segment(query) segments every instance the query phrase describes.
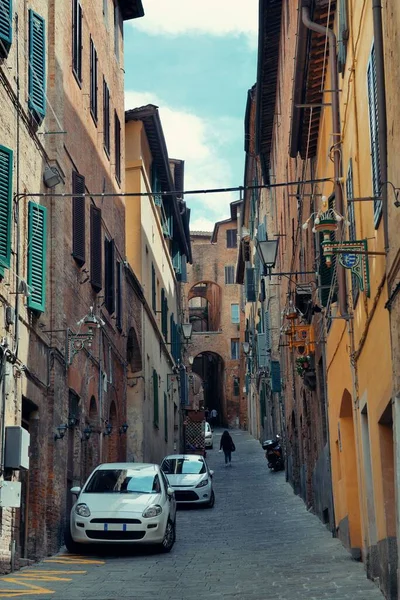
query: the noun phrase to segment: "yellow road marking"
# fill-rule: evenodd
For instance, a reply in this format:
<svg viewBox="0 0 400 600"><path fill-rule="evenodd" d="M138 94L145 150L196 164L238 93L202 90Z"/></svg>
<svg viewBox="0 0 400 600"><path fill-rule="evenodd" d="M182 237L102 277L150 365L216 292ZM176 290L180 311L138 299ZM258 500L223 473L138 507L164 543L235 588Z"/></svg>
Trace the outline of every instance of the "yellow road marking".
<svg viewBox="0 0 400 600"><path fill-rule="evenodd" d="M106 561L101 561L90 559L79 559L71 558L73 559L67 558L69 559L62 557L64 558L59 557L61 558L48 559L43 561L45 563L68 564L80 564L84 565L89 564L93 564L104 565Z"/></svg>
<svg viewBox="0 0 400 600"><path fill-rule="evenodd" d="M39 575L51 575L56 574L54 575L63 574L86 574L87 572L88 571L80 570L48 570L36 569L33 571L23 571L17 574L14 575L17 576L24 576L31 573L35 573Z"/></svg>
<svg viewBox="0 0 400 600"><path fill-rule="evenodd" d="M8 577L3 580L8 583L12 583L27 589L20 590L22 589L0 589L0 597L11 597L20 596L33 595L40 594L38 595L50 594L54 594L55 592L51 590L38 586L36 586L30 583L26 583L16 578L8 578Z"/></svg>

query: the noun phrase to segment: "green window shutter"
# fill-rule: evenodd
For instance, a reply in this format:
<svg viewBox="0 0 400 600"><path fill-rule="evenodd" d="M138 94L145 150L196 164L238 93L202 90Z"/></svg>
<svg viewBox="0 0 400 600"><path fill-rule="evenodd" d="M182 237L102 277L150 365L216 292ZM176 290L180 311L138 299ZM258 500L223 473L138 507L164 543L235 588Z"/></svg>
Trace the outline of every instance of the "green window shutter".
<svg viewBox="0 0 400 600"><path fill-rule="evenodd" d="M181 272L181 256L178 245L174 243L173 246L172 260L174 271L175 269L176 274L180 274Z"/></svg>
<svg viewBox="0 0 400 600"><path fill-rule="evenodd" d="M166 393L164 391L164 432L165 440L167 443L168 439L168 398Z"/></svg>
<svg viewBox="0 0 400 600"><path fill-rule="evenodd" d="M46 113L46 74L45 55L46 51L45 32L45 23L44 19L32 10L29 11L29 95L28 106L36 122L40 124Z"/></svg>
<svg viewBox="0 0 400 600"><path fill-rule="evenodd" d="M0 57L6 57L10 48L12 41L12 0L0 0Z"/></svg>
<svg viewBox="0 0 400 600"><path fill-rule="evenodd" d="M159 398L158 379L158 375L155 369L153 369L153 422L154 426L158 427L159 421Z"/></svg>
<svg viewBox="0 0 400 600"><path fill-rule="evenodd" d="M0 267L10 268L11 248L12 214L12 186L13 164L13 151L3 146L0 146Z"/></svg>
<svg viewBox="0 0 400 600"><path fill-rule="evenodd" d="M281 378L280 365L279 361L272 361L271 364L271 388L273 393L277 393L281 392Z"/></svg>
<svg viewBox="0 0 400 600"><path fill-rule="evenodd" d="M379 197L381 192L381 169L380 158L379 135L378 94L377 85L376 62L375 49L373 45L367 69L367 86L369 111L370 133L371 157L372 177L373 197ZM374 224L377 228L382 212L382 200L374 200Z"/></svg>
<svg viewBox="0 0 400 600"><path fill-rule="evenodd" d="M256 292L255 273L255 269L250 267L246 268L246 282L245 280L246 297L248 302L255 302L256 300Z"/></svg>
<svg viewBox="0 0 400 600"><path fill-rule="evenodd" d="M152 307L154 312L156 312L157 308L156 288L156 275L154 265L152 262L152 279L151 283L152 291Z"/></svg>
<svg viewBox="0 0 400 600"><path fill-rule="evenodd" d="M264 325L266 337L266 346L267 350L270 350L272 345L271 335L270 318L270 313L271 312L267 311L265 312Z"/></svg>
<svg viewBox="0 0 400 600"><path fill-rule="evenodd" d="M187 283L188 279L187 278L187 259L186 255L182 255L181 260L181 274L180 281L184 283Z"/></svg>
<svg viewBox="0 0 400 600"><path fill-rule="evenodd" d="M46 240L47 218L47 209L43 206L29 201L28 222L28 284L30 287L30 296L28 296L28 307L33 310L40 312L44 312L45 308L46 288Z"/></svg>
<svg viewBox="0 0 400 600"><path fill-rule="evenodd" d="M154 164L153 163L151 171L152 181L152 188L154 201L155 205L161 207L163 203L162 202L162 195L158 192L162 191L161 187L161 183L158 177L157 170Z"/></svg>
<svg viewBox="0 0 400 600"><path fill-rule="evenodd" d="M267 337L265 333L258 333L257 336L257 343L258 361L258 365L260 368L264 368L267 366L268 362L267 350L266 343Z"/></svg>

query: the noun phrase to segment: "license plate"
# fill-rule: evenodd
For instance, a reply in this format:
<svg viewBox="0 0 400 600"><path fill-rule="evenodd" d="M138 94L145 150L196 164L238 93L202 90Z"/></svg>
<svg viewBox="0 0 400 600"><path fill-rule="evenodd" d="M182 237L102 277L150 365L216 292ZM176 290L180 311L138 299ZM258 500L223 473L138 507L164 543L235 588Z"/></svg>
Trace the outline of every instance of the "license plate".
<svg viewBox="0 0 400 600"><path fill-rule="evenodd" d="M109 524L105 523L104 526L104 531L109 531ZM126 524L122 524L122 531L127 531L127 526Z"/></svg>

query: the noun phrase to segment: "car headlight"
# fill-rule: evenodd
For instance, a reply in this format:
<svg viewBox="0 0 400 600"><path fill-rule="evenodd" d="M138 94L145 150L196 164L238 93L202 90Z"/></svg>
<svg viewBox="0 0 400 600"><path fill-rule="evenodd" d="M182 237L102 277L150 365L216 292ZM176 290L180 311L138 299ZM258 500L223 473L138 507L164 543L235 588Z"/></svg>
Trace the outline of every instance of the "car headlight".
<svg viewBox="0 0 400 600"><path fill-rule="evenodd" d="M158 516L162 511L162 507L158 505L154 505L146 509L145 510L141 515L145 518L150 518Z"/></svg>
<svg viewBox="0 0 400 600"><path fill-rule="evenodd" d="M85 517L89 517L91 514L89 507L85 504L83 503L76 505L75 512L80 516Z"/></svg>
<svg viewBox="0 0 400 600"><path fill-rule="evenodd" d="M200 488L205 486L208 485L209 482L208 479L206 479L202 480L199 484L197 484L196 488Z"/></svg>

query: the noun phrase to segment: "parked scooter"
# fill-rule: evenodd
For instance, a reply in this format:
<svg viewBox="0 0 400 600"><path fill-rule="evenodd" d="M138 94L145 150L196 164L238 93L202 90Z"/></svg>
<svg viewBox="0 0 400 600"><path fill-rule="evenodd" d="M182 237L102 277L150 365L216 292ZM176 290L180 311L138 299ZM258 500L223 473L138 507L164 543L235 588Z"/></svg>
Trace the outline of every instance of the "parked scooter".
<svg viewBox="0 0 400 600"><path fill-rule="evenodd" d="M268 462L268 467L274 471L279 471L284 469L283 449L282 448L279 435L276 435L274 440L267 440L263 442L262 447L265 451L265 456Z"/></svg>

